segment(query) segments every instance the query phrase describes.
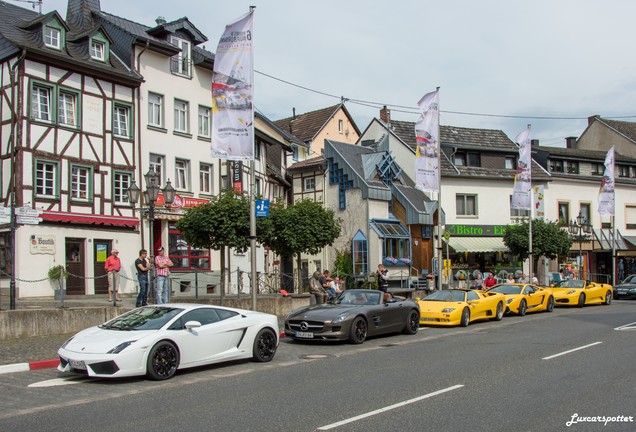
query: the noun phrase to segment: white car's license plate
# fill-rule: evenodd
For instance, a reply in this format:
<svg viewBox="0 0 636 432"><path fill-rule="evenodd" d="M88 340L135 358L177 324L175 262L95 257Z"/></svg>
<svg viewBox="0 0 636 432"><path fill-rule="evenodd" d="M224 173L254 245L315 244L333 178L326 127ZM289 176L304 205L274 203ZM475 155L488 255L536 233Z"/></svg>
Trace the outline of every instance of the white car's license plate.
<svg viewBox="0 0 636 432"><path fill-rule="evenodd" d="M72 368L76 369L85 370L87 369L86 365L84 361L70 360L69 361L69 362Z"/></svg>
<svg viewBox="0 0 636 432"><path fill-rule="evenodd" d="M295 337L302 338L313 338L314 336L315 335L311 332L295 332Z"/></svg>

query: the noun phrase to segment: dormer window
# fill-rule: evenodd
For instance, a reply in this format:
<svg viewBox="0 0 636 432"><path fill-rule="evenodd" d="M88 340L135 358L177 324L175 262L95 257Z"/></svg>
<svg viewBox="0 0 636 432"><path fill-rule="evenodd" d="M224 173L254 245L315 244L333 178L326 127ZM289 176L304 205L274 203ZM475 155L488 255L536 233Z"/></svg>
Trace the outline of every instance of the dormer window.
<svg viewBox="0 0 636 432"><path fill-rule="evenodd" d="M103 42L96 40L91 40L90 47L90 55L92 59L100 61L105 61L105 45Z"/></svg>
<svg viewBox="0 0 636 432"><path fill-rule="evenodd" d="M47 47L57 49L61 49L61 32L59 29L48 26L44 26L44 42Z"/></svg>
<svg viewBox="0 0 636 432"><path fill-rule="evenodd" d="M170 41L171 43L181 49L181 52L171 58L171 72L175 74L191 77L191 59L192 57L191 52L192 46L189 41L173 36L171 36Z"/></svg>

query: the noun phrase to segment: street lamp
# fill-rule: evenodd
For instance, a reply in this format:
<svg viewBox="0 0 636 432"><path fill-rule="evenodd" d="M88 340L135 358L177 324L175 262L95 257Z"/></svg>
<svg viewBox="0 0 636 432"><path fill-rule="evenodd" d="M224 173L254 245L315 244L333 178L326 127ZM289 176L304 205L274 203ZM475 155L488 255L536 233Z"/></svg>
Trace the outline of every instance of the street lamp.
<svg viewBox="0 0 636 432"><path fill-rule="evenodd" d="M155 204L158 198L160 189L158 184L159 180L159 176L151 167L144 176L146 185L146 189L143 193L145 202L148 208L139 207L140 211L147 215L149 223L149 242L150 244L149 251L151 262L153 262L151 276L155 270L154 263L154 223L156 211ZM127 191L128 200L133 206L133 212L135 209L135 205L139 202L141 191L133 179ZM175 190L172 186L169 179L162 191L164 198L164 203L167 207L174 202L175 196ZM149 295L154 295L154 290L151 277L149 281Z"/></svg>
<svg viewBox="0 0 636 432"><path fill-rule="evenodd" d="M587 240L588 236L592 232L592 227L580 211L575 220L572 220L568 227L568 229L573 239L579 243L579 279L582 279L583 262L582 259L582 242Z"/></svg>

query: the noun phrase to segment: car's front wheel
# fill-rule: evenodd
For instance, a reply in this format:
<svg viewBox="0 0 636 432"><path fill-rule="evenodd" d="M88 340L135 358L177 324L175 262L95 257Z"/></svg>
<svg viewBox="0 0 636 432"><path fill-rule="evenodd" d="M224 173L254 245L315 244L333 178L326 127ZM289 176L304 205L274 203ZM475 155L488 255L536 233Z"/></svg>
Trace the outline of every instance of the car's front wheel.
<svg viewBox="0 0 636 432"><path fill-rule="evenodd" d="M607 291L605 297L604 305L610 305L612 301L612 293L609 291Z"/></svg>
<svg viewBox="0 0 636 432"><path fill-rule="evenodd" d="M499 302L497 305L495 312L495 316L494 316L493 320L498 321L502 320L502 319L504 315L504 307L502 302Z"/></svg>
<svg viewBox="0 0 636 432"><path fill-rule="evenodd" d="M349 341L354 344L361 344L366 340L368 328L365 319L362 317L356 317L353 321L351 325L349 337Z"/></svg>
<svg viewBox="0 0 636 432"><path fill-rule="evenodd" d="M470 312L468 308L464 308L464 309L462 312L460 323L461 328L462 327L465 327L469 325L470 319Z"/></svg>
<svg viewBox="0 0 636 432"><path fill-rule="evenodd" d="M405 326L402 333L412 335L417 333L419 328L419 323L420 315L417 310L411 310L408 315Z"/></svg>
<svg viewBox="0 0 636 432"><path fill-rule="evenodd" d="M150 379L157 380L165 380L171 378L175 375L180 359L179 353L176 347L173 343L166 341L161 341L152 348L148 357L147 364L147 375Z"/></svg>
<svg viewBox="0 0 636 432"><path fill-rule="evenodd" d="M586 298L584 293L581 293L578 300L577 306L581 308L585 305L585 302Z"/></svg>
<svg viewBox="0 0 636 432"><path fill-rule="evenodd" d="M522 299L519 306L518 315L521 316L525 316L527 311L527 303L525 299Z"/></svg>
<svg viewBox="0 0 636 432"><path fill-rule="evenodd" d="M554 308L554 303L555 305L554 299L551 295L548 300L547 306L546 307L546 311L549 312L553 312Z"/></svg>
<svg viewBox="0 0 636 432"><path fill-rule="evenodd" d="M267 328L259 331L254 341L253 350L253 360L260 362L269 362L274 358L277 348L277 341L276 334L271 329Z"/></svg>

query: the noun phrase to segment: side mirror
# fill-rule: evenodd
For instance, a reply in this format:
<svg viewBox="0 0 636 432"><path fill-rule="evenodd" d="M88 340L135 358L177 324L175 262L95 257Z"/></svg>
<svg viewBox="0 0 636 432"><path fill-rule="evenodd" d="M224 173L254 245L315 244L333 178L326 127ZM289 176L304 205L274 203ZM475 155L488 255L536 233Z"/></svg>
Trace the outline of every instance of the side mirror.
<svg viewBox="0 0 636 432"><path fill-rule="evenodd" d="M201 323L197 321L189 321L185 323L185 328L189 330L201 327Z"/></svg>

